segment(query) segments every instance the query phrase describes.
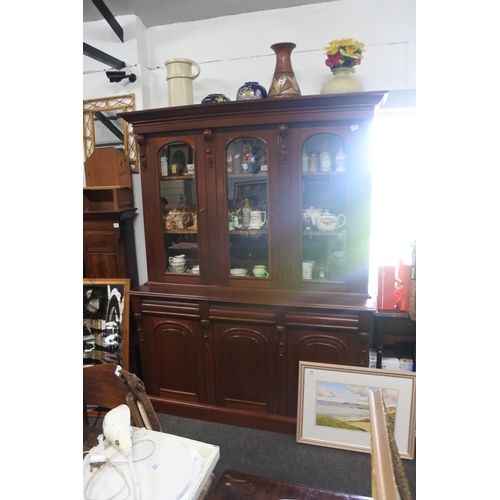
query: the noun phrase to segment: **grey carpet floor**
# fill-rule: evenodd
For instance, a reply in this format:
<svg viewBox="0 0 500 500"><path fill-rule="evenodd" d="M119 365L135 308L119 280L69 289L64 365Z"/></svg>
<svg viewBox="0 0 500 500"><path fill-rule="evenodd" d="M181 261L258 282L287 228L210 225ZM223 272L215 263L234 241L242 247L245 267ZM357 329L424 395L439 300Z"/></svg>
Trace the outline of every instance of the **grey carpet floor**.
<svg viewBox="0 0 500 500"><path fill-rule="evenodd" d="M219 446L220 450L220 458L214 470L214 480L208 493L212 492L225 469L230 469L289 483L371 497L371 469L370 454L311 445L296 442L296 436L183 418L164 414L157 414L164 432ZM403 459L403 463L413 498L416 499L416 460Z"/></svg>

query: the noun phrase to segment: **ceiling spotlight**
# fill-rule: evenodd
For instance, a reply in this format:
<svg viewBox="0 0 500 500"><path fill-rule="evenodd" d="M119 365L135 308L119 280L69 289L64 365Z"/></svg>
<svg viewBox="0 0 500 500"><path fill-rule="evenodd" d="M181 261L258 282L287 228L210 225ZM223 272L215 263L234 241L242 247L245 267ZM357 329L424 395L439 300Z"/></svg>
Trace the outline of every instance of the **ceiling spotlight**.
<svg viewBox="0 0 500 500"><path fill-rule="evenodd" d="M137 79L136 75L132 73L128 75L127 75L125 71L106 71L106 74L109 79L111 83L119 82L126 78L131 82L135 82Z"/></svg>

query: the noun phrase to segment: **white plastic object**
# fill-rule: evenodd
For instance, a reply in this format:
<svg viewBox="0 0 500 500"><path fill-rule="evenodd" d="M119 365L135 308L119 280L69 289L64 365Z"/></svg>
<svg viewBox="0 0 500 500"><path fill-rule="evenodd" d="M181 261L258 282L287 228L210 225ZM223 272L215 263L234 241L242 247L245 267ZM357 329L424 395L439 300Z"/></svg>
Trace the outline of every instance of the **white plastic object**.
<svg viewBox="0 0 500 500"><path fill-rule="evenodd" d="M104 417L103 426L103 433L107 440L110 441L115 448L123 452L132 448L131 432L130 419L131 419L129 406L122 404L108 412Z"/></svg>

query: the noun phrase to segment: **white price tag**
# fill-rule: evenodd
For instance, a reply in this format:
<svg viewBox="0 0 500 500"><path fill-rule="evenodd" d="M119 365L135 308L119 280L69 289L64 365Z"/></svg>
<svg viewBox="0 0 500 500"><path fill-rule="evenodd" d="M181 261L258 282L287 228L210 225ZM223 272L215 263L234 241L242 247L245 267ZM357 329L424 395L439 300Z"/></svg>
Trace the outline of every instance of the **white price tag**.
<svg viewBox="0 0 500 500"><path fill-rule="evenodd" d="M113 227L115 228L119 228L119 223L115 223L117 222L113 223Z"/></svg>

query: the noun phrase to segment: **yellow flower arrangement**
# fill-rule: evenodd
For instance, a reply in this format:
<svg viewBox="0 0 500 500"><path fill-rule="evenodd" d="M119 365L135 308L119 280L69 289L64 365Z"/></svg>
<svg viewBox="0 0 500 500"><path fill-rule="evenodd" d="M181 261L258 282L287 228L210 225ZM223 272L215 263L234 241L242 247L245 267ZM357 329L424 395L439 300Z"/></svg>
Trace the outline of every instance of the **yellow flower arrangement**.
<svg viewBox="0 0 500 500"><path fill-rule="evenodd" d="M332 70L339 67L350 67L353 74L355 71L354 65L359 65L363 56L363 52L365 52L364 43L359 42L353 38L342 38L329 42L329 46L325 47L327 57L325 64Z"/></svg>

